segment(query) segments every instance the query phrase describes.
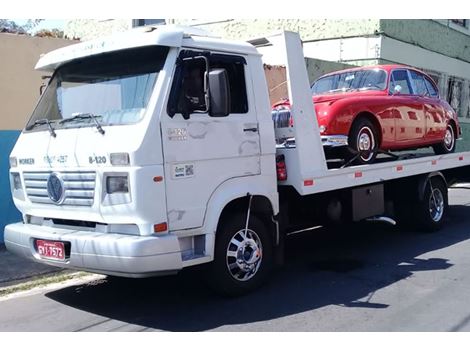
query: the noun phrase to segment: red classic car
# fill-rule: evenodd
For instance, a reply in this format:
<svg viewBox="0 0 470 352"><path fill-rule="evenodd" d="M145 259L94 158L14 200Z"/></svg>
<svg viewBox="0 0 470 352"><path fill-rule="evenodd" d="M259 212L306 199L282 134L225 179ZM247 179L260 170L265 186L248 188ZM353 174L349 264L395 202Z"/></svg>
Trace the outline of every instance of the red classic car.
<svg viewBox="0 0 470 352"><path fill-rule="evenodd" d="M456 113L446 101L440 98L436 85L428 75L412 67L400 65L377 65L379 66L362 67L334 72L323 76L314 82L311 88L317 118L323 144L327 150L334 147L345 147L346 153L345 157L349 159L358 154L357 163L372 163L378 152L421 148L431 146L437 154L452 153L455 149L456 139L460 136L461 132ZM289 102L285 100L273 105L273 117L278 125L284 117L284 123L291 124L291 119L285 119L289 114Z"/></svg>

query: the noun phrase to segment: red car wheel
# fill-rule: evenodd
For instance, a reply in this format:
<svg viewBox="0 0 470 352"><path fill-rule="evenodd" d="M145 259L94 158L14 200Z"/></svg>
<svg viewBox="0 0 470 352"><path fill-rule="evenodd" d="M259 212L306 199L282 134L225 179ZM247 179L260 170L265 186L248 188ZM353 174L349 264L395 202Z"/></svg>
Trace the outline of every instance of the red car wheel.
<svg viewBox="0 0 470 352"><path fill-rule="evenodd" d="M446 129L446 130L443 141L439 144L434 146L433 148L435 153L438 154L444 154L451 153L455 151L456 143L456 136L455 131L452 125L449 124Z"/></svg>
<svg viewBox="0 0 470 352"><path fill-rule="evenodd" d="M378 141L376 128L370 120L365 118L359 118L354 123L351 129L349 137L349 148L351 149L349 153L349 159L354 158L359 153L360 155L356 157L355 162L357 164L363 164L372 163L375 159L377 155Z"/></svg>

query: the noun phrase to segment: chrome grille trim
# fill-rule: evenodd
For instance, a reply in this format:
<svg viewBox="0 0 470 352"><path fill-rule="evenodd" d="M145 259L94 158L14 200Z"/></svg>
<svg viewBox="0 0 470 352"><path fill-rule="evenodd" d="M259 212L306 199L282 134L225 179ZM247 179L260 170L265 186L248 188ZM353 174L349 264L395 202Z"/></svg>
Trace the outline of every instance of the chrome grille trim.
<svg viewBox="0 0 470 352"><path fill-rule="evenodd" d="M59 173L63 177L65 192L65 197L62 205L79 206L92 206L94 201L95 188L96 184L96 172L77 172L63 171ZM47 204L56 205L49 197L47 190L47 181L52 171L48 171L44 172L24 172L23 175L26 192L29 200L33 203Z"/></svg>

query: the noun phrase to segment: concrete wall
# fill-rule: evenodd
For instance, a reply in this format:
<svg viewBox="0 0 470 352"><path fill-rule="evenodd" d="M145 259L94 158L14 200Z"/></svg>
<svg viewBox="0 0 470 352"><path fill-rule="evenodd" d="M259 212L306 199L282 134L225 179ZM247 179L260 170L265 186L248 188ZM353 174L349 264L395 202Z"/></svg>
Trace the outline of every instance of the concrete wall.
<svg viewBox="0 0 470 352"><path fill-rule="evenodd" d="M64 30L64 35L69 38L76 38L82 40L88 40L103 36L109 35L115 32L120 32L128 30L132 28L132 19L111 19L107 20L85 19L78 19L76 20L71 20L66 23Z"/></svg>
<svg viewBox="0 0 470 352"><path fill-rule="evenodd" d="M424 19L406 19L402 20L395 19L391 20L380 20L380 31L387 36L403 41L440 54L470 63L470 31L467 29L458 30L457 26L445 20L443 21Z"/></svg>
<svg viewBox="0 0 470 352"><path fill-rule="evenodd" d="M21 131L8 131L0 130L0 245L3 241L4 226L8 224L22 220L21 219L21 215L15 207L11 196L9 178L8 172L9 168L9 155Z"/></svg>
<svg viewBox="0 0 470 352"><path fill-rule="evenodd" d="M41 54L48 52L61 47L75 43L74 41L62 39L32 37L30 36L0 33L0 117L0 130L18 130L23 128L29 117L39 97L39 88L42 82L41 76L43 73L33 70Z"/></svg>
<svg viewBox="0 0 470 352"><path fill-rule="evenodd" d="M265 65L265 72L271 104L273 104L288 97L285 66L275 65ZM310 83L311 83L324 74L347 68L352 66L344 64L325 61L307 58L306 63Z"/></svg>
<svg viewBox="0 0 470 352"><path fill-rule="evenodd" d="M41 73L33 70L41 54L74 43L73 41L51 38L42 38L11 34L0 33L0 151L0 244L3 240L3 229L6 224L20 220L20 214L14 206L11 198L8 173L9 165L9 155L21 130L26 123L39 97L39 88L42 82Z"/></svg>
<svg viewBox="0 0 470 352"><path fill-rule="evenodd" d="M360 36L373 34L379 30L380 20L376 19L243 19L219 21L215 21L199 19L199 20L170 19L166 22L185 25L192 25L209 30L213 33L226 38L241 39L248 39L259 36L264 36L268 34L282 30L290 30L299 32L303 41L349 36Z"/></svg>

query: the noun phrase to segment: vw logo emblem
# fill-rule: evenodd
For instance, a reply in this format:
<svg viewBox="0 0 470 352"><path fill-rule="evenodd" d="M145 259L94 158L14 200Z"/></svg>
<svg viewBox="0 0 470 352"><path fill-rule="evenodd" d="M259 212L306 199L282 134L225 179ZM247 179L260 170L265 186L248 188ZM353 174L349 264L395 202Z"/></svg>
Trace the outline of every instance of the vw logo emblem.
<svg viewBox="0 0 470 352"><path fill-rule="evenodd" d="M64 183L59 173L52 173L49 177L47 181L47 190L49 198L55 203L57 204L61 204L63 202L65 194Z"/></svg>

